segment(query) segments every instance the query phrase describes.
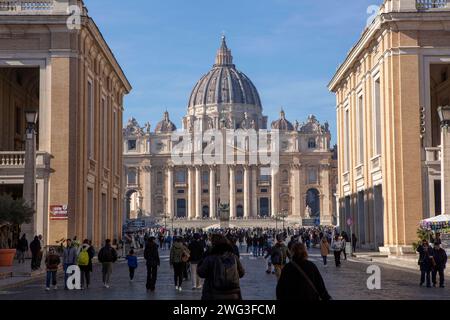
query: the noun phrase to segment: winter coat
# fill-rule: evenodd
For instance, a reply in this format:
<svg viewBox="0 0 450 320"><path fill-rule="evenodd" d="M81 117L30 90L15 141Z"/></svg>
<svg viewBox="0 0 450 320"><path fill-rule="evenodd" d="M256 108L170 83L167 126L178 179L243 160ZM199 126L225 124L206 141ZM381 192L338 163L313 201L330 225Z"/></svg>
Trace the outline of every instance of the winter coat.
<svg viewBox="0 0 450 320"><path fill-rule="evenodd" d="M33 255L37 255L41 250L41 247L40 242L36 236L35 238L30 244L30 249Z"/></svg>
<svg viewBox="0 0 450 320"><path fill-rule="evenodd" d="M296 267L290 262L283 269L279 280L276 289L277 300L291 300L312 301L319 300L313 288L308 283ZM322 300L330 300L331 298L327 291L322 277L318 269L315 264L307 260L300 261L295 261L306 274L314 285Z"/></svg>
<svg viewBox="0 0 450 320"><path fill-rule="evenodd" d="M116 262L117 260L117 253L115 249L110 245L105 245L105 246L101 248L99 252L98 257L99 262L103 263L112 262Z"/></svg>
<svg viewBox="0 0 450 320"><path fill-rule="evenodd" d="M328 241L321 241L320 244L320 248L321 256L328 256L330 252L330 247Z"/></svg>
<svg viewBox="0 0 450 320"><path fill-rule="evenodd" d="M75 265L77 262L77 258L78 254L77 253L77 249L73 246L72 246L68 248L67 247L64 249L63 256L63 263L69 265Z"/></svg>
<svg viewBox="0 0 450 320"><path fill-rule="evenodd" d="M335 251L340 251L344 249L345 247L344 242L341 240L333 240L331 246L332 250Z"/></svg>
<svg viewBox="0 0 450 320"><path fill-rule="evenodd" d="M434 249L433 252L433 256L436 263L436 269L445 269L446 267L447 259L447 255L445 250L441 248L437 249Z"/></svg>
<svg viewBox="0 0 450 320"><path fill-rule="evenodd" d="M52 253L54 254L51 254L47 255L45 260L47 271L57 271L60 263L60 257L56 254Z"/></svg>
<svg viewBox="0 0 450 320"><path fill-rule="evenodd" d="M171 248L170 255L170 264L179 263L183 262L182 260L183 254L187 253L188 255L189 253L189 249L180 242L175 242Z"/></svg>
<svg viewBox="0 0 450 320"><path fill-rule="evenodd" d="M278 241L271 249L271 262L275 265L285 265L288 255L288 249L284 243L280 243Z"/></svg>
<svg viewBox="0 0 450 320"><path fill-rule="evenodd" d="M78 256L82 250L87 250L88 255L89 257L89 261L88 265L82 266L81 264L79 267L81 271L87 271L92 272L92 259L93 259L95 255L95 251L93 247L88 244L83 244L79 249Z"/></svg>
<svg viewBox="0 0 450 320"><path fill-rule="evenodd" d="M155 243L151 243L153 244L147 244L144 251L144 257L146 261L146 265L154 267L154 266L158 266L160 265L160 261L158 249L158 245Z"/></svg>
<svg viewBox="0 0 450 320"><path fill-rule="evenodd" d="M22 237L18 242L17 246L17 250L20 251L24 252L28 251L29 247L28 248L28 243L27 239Z"/></svg>
<svg viewBox="0 0 450 320"><path fill-rule="evenodd" d="M199 240L194 240L189 244L188 248L190 251L190 262L194 264L198 264L199 261L203 258L204 254L204 247L201 241Z"/></svg>
<svg viewBox="0 0 450 320"><path fill-rule="evenodd" d="M205 279L202 294L202 300L242 300L242 297L240 288L224 291L218 291L213 287L215 273L214 272L216 263L220 257L225 255L230 258L234 258L236 262L239 278L241 278L245 275L245 271L239 259L234 255L232 246L227 244L219 244L212 248L209 255L198 264L197 269L197 273L201 278Z"/></svg>
<svg viewBox="0 0 450 320"><path fill-rule="evenodd" d="M430 247L427 248L427 250L421 245L417 248L417 252L419 253L419 259L418 263L421 271L431 271L432 267L433 249Z"/></svg>
<svg viewBox="0 0 450 320"><path fill-rule="evenodd" d="M125 259L126 259L128 263L127 263L129 268L135 268L135 270L138 266L138 263L137 256L133 255L127 255Z"/></svg>

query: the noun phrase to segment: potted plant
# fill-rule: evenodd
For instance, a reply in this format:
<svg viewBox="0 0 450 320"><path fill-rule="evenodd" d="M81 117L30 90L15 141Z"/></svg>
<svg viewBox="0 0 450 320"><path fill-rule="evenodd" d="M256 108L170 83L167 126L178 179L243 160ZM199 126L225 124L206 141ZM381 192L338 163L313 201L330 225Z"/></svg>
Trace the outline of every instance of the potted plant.
<svg viewBox="0 0 450 320"><path fill-rule="evenodd" d="M34 209L28 205L26 203L24 199L14 199L10 194L1 194L0 197L0 266L12 266L16 250L9 247L12 245L10 244L12 231L14 227L19 226L25 223L29 223L34 213Z"/></svg>

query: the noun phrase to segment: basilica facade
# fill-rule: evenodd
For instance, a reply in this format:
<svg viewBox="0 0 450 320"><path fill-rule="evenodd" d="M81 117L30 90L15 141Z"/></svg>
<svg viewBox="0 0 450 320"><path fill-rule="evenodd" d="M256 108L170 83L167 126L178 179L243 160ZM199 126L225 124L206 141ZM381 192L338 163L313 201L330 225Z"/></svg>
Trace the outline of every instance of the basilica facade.
<svg viewBox="0 0 450 320"><path fill-rule="evenodd" d="M281 108L279 119L270 123L264 114L259 94L252 81L233 64L233 57L223 36L213 68L198 81L191 93L186 114L179 130L172 121L167 110L153 129L150 123L140 125L136 119L130 119L123 130L124 209L128 219L143 217L171 219L177 223L210 223L218 218L221 205L225 202L229 207L229 216L235 225L254 225L277 215L287 222L301 224L306 221L328 225L335 223L336 154L330 146L331 136L328 123L321 124L312 114L302 123L289 121ZM236 136L242 135L248 138L251 134L261 141L261 136L267 137L270 154L278 156L276 169L260 162L252 162L249 139L241 144L232 142L232 150L243 153L242 161L213 164L195 160L179 164L174 157L180 136L187 137L213 130L220 132L237 132ZM202 142L201 151L206 153L206 143Z"/></svg>

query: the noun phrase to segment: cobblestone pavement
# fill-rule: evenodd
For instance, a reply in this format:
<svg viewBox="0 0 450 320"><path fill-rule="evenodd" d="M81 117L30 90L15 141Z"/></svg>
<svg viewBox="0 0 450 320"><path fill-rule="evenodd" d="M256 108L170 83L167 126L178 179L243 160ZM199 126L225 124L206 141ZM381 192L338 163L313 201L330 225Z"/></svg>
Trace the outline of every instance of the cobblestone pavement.
<svg viewBox="0 0 450 320"><path fill-rule="evenodd" d="M199 300L202 292L192 290L190 281L183 283L183 292L176 292L173 285L173 276L168 261L168 251L161 251L161 267L159 271L156 292L152 293L146 291L145 286L146 271L144 261L140 259L140 264L137 270L134 282L128 282L128 268L124 262L119 262L114 265L110 289L103 288L101 281L101 272L99 266L95 266L91 286L88 290L80 291L67 291L62 289L62 279L59 280L59 290L46 292L43 278L15 288L0 291L0 300L42 299L61 300L118 300L144 300L148 299L177 300ZM323 276L330 295L336 300L348 299L353 300L370 300L423 299L428 300L441 299L450 300L450 289L419 287L419 272L381 264L377 264L381 269L381 290L368 290L366 283L369 276L366 271L371 262L351 261L343 261L342 267L338 269L334 266L333 256L329 256L329 267L324 268L318 250L314 249L310 251L310 260L316 263ZM242 262L246 270L246 275L241 281L242 292L244 300L270 300L275 299L276 280L274 275L265 274L266 262L262 257L254 258L244 253L242 257Z"/></svg>

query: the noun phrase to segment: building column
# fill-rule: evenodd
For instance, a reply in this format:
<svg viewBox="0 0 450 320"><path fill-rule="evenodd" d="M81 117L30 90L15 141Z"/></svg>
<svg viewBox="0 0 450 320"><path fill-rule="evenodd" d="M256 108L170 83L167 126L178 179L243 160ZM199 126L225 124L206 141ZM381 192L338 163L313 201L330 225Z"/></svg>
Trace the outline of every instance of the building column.
<svg viewBox="0 0 450 320"><path fill-rule="evenodd" d="M244 218L248 219L250 216L250 169L248 166L244 166Z"/></svg>
<svg viewBox="0 0 450 320"><path fill-rule="evenodd" d="M448 126L449 123L443 123L441 131L441 206L441 210L442 214L450 214L450 134Z"/></svg>
<svg viewBox="0 0 450 320"><path fill-rule="evenodd" d="M214 165L213 167L212 165L210 168L209 180L210 184L209 191L210 195L209 206L210 206L209 210L210 214L210 218L215 219L216 217L216 179L215 174L216 174Z"/></svg>
<svg viewBox="0 0 450 320"><path fill-rule="evenodd" d="M330 186L329 175L330 166L327 164L321 166L321 180L320 182L322 186L323 197L322 206L320 214L320 220L321 224L326 225L330 225L332 221L331 222L332 212L331 208L332 198L332 194Z"/></svg>
<svg viewBox="0 0 450 320"><path fill-rule="evenodd" d="M291 177L292 181L291 188L291 194L293 195L292 200L293 198L292 209L292 216L297 218L299 219L301 215L301 205L300 201L301 201L300 179L300 165L298 164L293 164L291 167Z"/></svg>
<svg viewBox="0 0 450 320"><path fill-rule="evenodd" d="M201 203L202 195L202 190L201 171L201 167L196 165L195 170L195 218L198 219L202 219L202 201Z"/></svg>
<svg viewBox="0 0 450 320"><path fill-rule="evenodd" d="M166 207L167 212L166 212L169 217L173 217L174 215L174 209L173 211L174 205L174 182L173 175L174 167L170 165L167 169L167 178L168 176L167 183L167 209Z"/></svg>
<svg viewBox="0 0 450 320"><path fill-rule="evenodd" d="M153 212L152 205L152 177L151 166L145 166L142 171L144 172L144 182L143 187L144 197L143 195L144 202L143 204L144 208L144 212L149 213L147 214L151 216Z"/></svg>
<svg viewBox="0 0 450 320"><path fill-rule="evenodd" d="M230 178L230 185L229 183L230 189L230 218L232 219L236 218L236 200L235 173L235 166L229 166Z"/></svg>
<svg viewBox="0 0 450 320"><path fill-rule="evenodd" d="M190 219L194 219L195 217L195 204L194 187L195 183L194 180L194 168L192 167L188 167L188 218Z"/></svg>
<svg viewBox="0 0 450 320"><path fill-rule="evenodd" d="M279 174L278 172L279 168L272 168L271 181L271 215L275 215L279 213L279 208L278 204L279 200L279 194L278 190L279 186L278 176Z"/></svg>
<svg viewBox="0 0 450 320"><path fill-rule="evenodd" d="M251 195L251 202L252 200L251 209L251 217L256 218L258 217L258 205L257 190L257 186L258 170L257 166L253 166L252 169L252 176Z"/></svg>

